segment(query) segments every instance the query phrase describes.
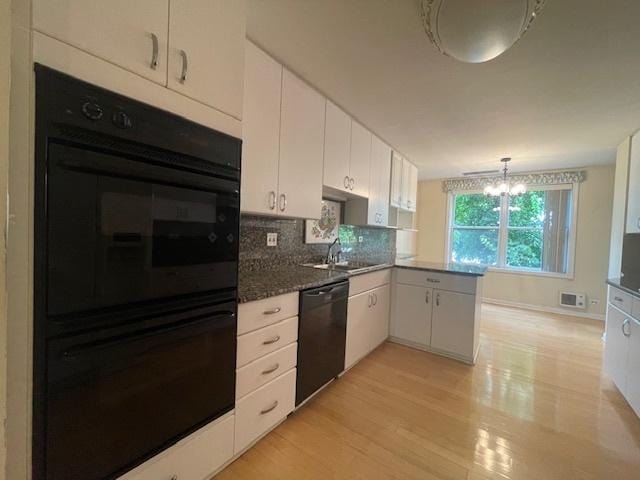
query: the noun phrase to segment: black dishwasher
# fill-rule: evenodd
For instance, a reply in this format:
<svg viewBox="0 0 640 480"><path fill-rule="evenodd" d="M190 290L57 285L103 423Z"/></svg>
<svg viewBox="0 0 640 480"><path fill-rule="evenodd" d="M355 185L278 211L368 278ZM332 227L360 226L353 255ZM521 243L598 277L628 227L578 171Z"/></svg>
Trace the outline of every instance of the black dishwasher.
<svg viewBox="0 0 640 480"><path fill-rule="evenodd" d="M348 294L349 290L349 284L347 280L304 291L300 293L300 309L298 341L298 353L296 395L296 405L300 404L328 382L339 375L344 369Z"/></svg>

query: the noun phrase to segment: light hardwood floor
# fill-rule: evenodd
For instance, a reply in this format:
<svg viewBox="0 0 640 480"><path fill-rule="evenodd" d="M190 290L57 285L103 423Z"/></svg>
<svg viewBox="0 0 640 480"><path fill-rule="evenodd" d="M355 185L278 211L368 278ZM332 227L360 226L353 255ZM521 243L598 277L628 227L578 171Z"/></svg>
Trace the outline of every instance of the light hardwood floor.
<svg viewBox="0 0 640 480"><path fill-rule="evenodd" d="M308 403L217 476L215 480L250 479L444 479L609 480L640 479L640 422L601 369L603 324L597 321L484 305L480 355L475 367L387 342Z"/></svg>

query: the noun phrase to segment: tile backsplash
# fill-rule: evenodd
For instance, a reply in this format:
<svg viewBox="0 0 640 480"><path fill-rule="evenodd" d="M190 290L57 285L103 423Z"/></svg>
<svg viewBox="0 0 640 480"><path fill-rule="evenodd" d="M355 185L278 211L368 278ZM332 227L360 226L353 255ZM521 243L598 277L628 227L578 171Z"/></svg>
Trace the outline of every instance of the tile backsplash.
<svg viewBox="0 0 640 480"><path fill-rule="evenodd" d="M240 223L240 244L239 265L240 271L246 271L283 265L299 265L303 263L312 263L321 262L326 255L328 246L323 244L304 244L304 220L279 218L248 215L242 215ZM345 225L340 225L339 232L342 248L342 258L350 261L393 262L395 257L396 230ZM267 233L278 233L278 247L266 247Z"/></svg>

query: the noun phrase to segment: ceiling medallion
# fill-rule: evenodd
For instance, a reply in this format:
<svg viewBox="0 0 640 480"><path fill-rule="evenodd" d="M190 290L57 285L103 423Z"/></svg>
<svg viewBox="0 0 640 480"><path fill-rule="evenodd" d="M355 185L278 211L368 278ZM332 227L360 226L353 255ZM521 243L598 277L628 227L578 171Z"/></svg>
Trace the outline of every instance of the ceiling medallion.
<svg viewBox="0 0 640 480"><path fill-rule="evenodd" d="M526 185L523 183L510 184L507 177L508 165L512 158L502 158L500 161L504 163L503 174L503 178L501 183L493 185L487 185L484 190L484 194L488 196L503 196L507 194L511 196L519 196L526 193Z"/></svg>
<svg viewBox="0 0 640 480"><path fill-rule="evenodd" d="M421 14L425 32L431 41L441 53L466 63L480 63L488 61L502 54L524 35L544 7L546 0L421 0Z"/></svg>

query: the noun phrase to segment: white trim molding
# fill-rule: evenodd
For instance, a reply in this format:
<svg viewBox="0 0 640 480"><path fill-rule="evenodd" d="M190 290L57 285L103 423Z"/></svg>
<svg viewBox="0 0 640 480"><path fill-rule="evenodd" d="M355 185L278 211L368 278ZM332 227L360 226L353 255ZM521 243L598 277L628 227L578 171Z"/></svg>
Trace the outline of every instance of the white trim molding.
<svg viewBox="0 0 640 480"><path fill-rule="evenodd" d="M508 180L512 183L522 183L528 186L543 186L581 183L586 180L586 171L582 170L570 171L559 171L532 173L509 175ZM447 179L442 182L442 188L445 193L457 191L481 191L487 186L503 180L503 176L478 176L480 177L457 178Z"/></svg>
<svg viewBox="0 0 640 480"><path fill-rule="evenodd" d="M580 311L568 310L558 307L553 307L527 304L523 303L483 297L482 302L484 303L508 307L518 308L527 310L564 315L595 320L603 322L605 321L605 314L591 313Z"/></svg>

